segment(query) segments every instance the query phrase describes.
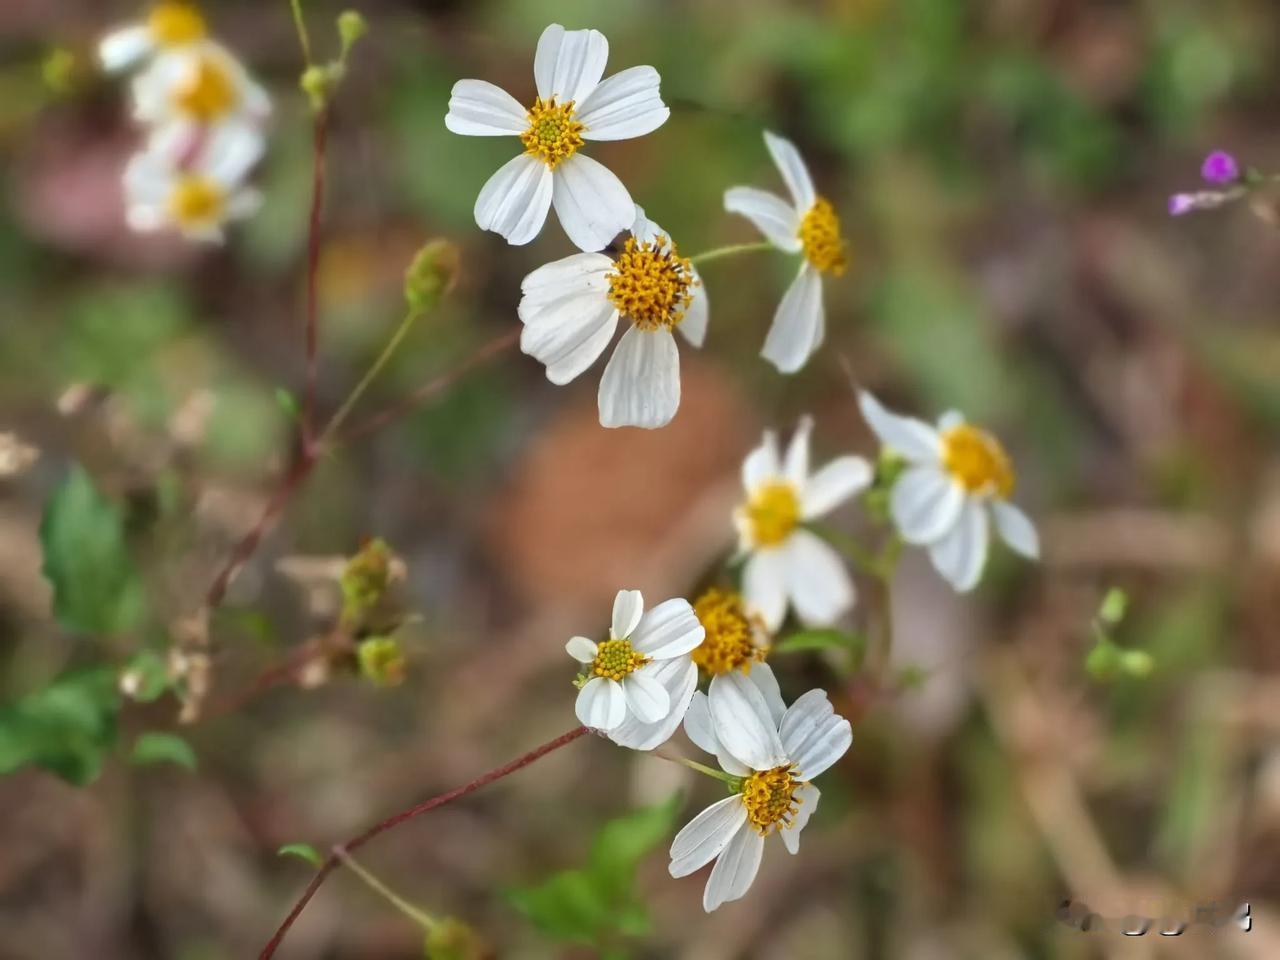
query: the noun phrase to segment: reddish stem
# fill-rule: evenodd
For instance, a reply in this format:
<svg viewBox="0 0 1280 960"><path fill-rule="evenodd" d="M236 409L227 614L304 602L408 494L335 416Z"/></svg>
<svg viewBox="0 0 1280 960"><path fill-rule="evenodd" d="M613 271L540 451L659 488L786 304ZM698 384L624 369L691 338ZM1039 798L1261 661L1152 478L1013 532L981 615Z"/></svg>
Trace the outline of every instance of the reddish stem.
<svg viewBox="0 0 1280 960"><path fill-rule="evenodd" d="M317 112L313 134L313 178L308 233L306 312L306 369L302 423L303 449L310 451L314 437L315 411L318 380L318 283L320 248L321 219L323 208L326 168L326 152L330 111L326 107Z"/></svg>
<svg viewBox="0 0 1280 960"><path fill-rule="evenodd" d="M340 864L342 856L352 852L380 834L422 814L474 792L527 766L544 756L574 741L588 732L586 727L580 726L489 772L466 784L422 802L382 821L355 837L335 847L276 932L259 955L259 960L268 960L274 955L287 933L329 874Z"/></svg>
<svg viewBox="0 0 1280 960"><path fill-rule="evenodd" d="M374 432L449 389L465 375L518 342L521 330L516 328L489 341L451 370L417 388L391 406L352 427L342 435L340 442L347 443Z"/></svg>

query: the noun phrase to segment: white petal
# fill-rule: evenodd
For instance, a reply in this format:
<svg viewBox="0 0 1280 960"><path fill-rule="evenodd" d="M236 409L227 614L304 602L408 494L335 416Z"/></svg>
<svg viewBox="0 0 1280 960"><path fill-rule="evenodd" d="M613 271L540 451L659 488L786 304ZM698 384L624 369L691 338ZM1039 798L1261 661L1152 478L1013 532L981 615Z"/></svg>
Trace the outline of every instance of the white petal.
<svg viewBox="0 0 1280 960"><path fill-rule="evenodd" d="M530 126L526 109L508 93L492 83L476 79L465 79L456 82L452 90L445 121L446 128L457 134L475 136L520 135Z"/></svg>
<svg viewBox="0 0 1280 960"><path fill-rule="evenodd" d="M225 187L230 187L238 183L261 157L265 148L265 141L261 132L251 124L243 122L231 122L217 125L209 135L197 160L197 167L212 179Z"/></svg>
<svg viewBox="0 0 1280 960"><path fill-rule="evenodd" d="M1003 501L996 500L991 502L991 506L996 528L1000 536L1011 548L1025 557L1035 560L1039 558L1039 538L1033 523L1023 511L1014 505Z"/></svg>
<svg viewBox="0 0 1280 960"><path fill-rule="evenodd" d="M705 286L696 268L691 269L695 285L692 291L692 298L683 318L677 328L689 343L695 347L701 347L705 340L709 316L709 301Z"/></svg>
<svg viewBox="0 0 1280 960"><path fill-rule="evenodd" d="M784 715L780 727L780 736L788 757L797 768L801 779L812 780L824 772L846 753L852 741L852 733L849 721L835 713L824 690L816 689L807 692L795 701Z"/></svg>
<svg viewBox="0 0 1280 960"><path fill-rule="evenodd" d="M740 672L734 672L713 677L709 690L709 707L715 730L716 737L730 755L754 770L769 770L788 761L768 706L759 688Z"/></svg>
<svg viewBox="0 0 1280 960"><path fill-rule="evenodd" d="M631 637L644 612L643 596L639 590L621 590L616 595L612 610L611 627L611 637L617 639L626 639Z"/></svg>
<svg viewBox="0 0 1280 960"><path fill-rule="evenodd" d="M609 169L587 156L579 153L560 163L554 170L553 202L561 224L570 240L583 251L598 251L609 245L618 234L627 230L634 220L635 206L626 188Z"/></svg>
<svg viewBox="0 0 1280 960"><path fill-rule="evenodd" d="M660 76L652 66L636 66L622 71L599 84L577 110L577 118L584 126L583 139L600 141L621 140L641 136L659 128L671 114L659 96Z"/></svg>
<svg viewBox="0 0 1280 960"><path fill-rule="evenodd" d="M670 332L666 330L645 331L633 326L624 333L606 367L599 387L598 404L601 424L606 427L634 426L650 429L664 426L673 418L678 408L681 394L678 349Z"/></svg>
<svg viewBox="0 0 1280 960"><path fill-rule="evenodd" d="M140 60L155 48L149 29L144 25L123 28L112 32L105 36L99 44L98 55L103 68L108 71L115 72L126 68Z"/></svg>
<svg viewBox="0 0 1280 960"><path fill-rule="evenodd" d="M638 652L658 660L670 659L687 653L703 642L705 630L688 601L682 598L674 598L659 604L644 614L632 635L633 648Z"/></svg>
<svg viewBox="0 0 1280 960"><path fill-rule="evenodd" d="M544 163L536 157L522 153L500 168L482 187L474 208L476 224L485 230L491 230L503 236L510 244L521 245L530 242L541 230L551 203L553 191L553 176Z"/></svg>
<svg viewBox="0 0 1280 960"><path fill-rule="evenodd" d="M787 850L793 855L799 852L800 833L816 809L820 796L820 790L811 784L804 784L794 792L793 797L798 803L797 811L790 825L780 830L780 834Z"/></svg>
<svg viewBox="0 0 1280 960"><path fill-rule="evenodd" d="M772 363L781 373L794 373L801 368L823 340L825 322L820 273L806 261L785 293L776 310L761 355Z"/></svg>
<svg viewBox="0 0 1280 960"><path fill-rule="evenodd" d="M730 188L725 192L724 205L727 212L739 214L749 219L771 244L788 253L797 253L804 247L799 236L802 214L775 194L752 187L740 186Z"/></svg>
<svg viewBox="0 0 1280 960"><path fill-rule="evenodd" d="M598 647L596 643L588 638L580 636L573 636L566 644L565 648L567 653L576 660L584 664L589 664L593 662L598 651Z"/></svg>
<svg viewBox="0 0 1280 960"><path fill-rule="evenodd" d="M799 618L806 624L824 626L832 624L852 607L855 597L853 582L839 554L825 541L809 530L799 529L792 534L785 545L787 590Z"/></svg>
<svg viewBox="0 0 1280 960"><path fill-rule="evenodd" d="M876 398L867 391L859 391L859 406L868 424L884 446L912 462L931 462L936 463L940 461L942 444L941 437L935 429L921 420L892 413L882 406Z"/></svg>
<svg viewBox="0 0 1280 960"><path fill-rule="evenodd" d="M766 145L795 203L796 208L803 216L816 202L817 196L807 167L793 143L784 138L766 130L764 137Z"/></svg>
<svg viewBox="0 0 1280 960"><path fill-rule="evenodd" d="M722 851L746 821L747 811L740 795L734 795L723 799L705 809L677 833L670 848L671 862L669 866L670 876L677 878L685 876L702 867Z"/></svg>
<svg viewBox="0 0 1280 960"><path fill-rule="evenodd" d="M567 384L594 363L607 347L616 329L618 313L604 296L589 291L584 294L570 295L560 300L535 302L532 308L522 299L520 313L525 325L521 333L520 350L545 365L548 379L555 384Z"/></svg>
<svg viewBox="0 0 1280 960"><path fill-rule="evenodd" d="M891 492L890 507L894 522L902 536L908 543L924 545L935 542L948 533L955 526L966 498L963 488L940 467L931 464L910 467L897 479Z"/></svg>
<svg viewBox="0 0 1280 960"><path fill-rule="evenodd" d="M936 569L958 592L967 592L977 584L985 564L989 538L987 512L980 501L969 499L962 510L958 521L948 535L930 547L930 557Z"/></svg>
<svg viewBox="0 0 1280 960"><path fill-rule="evenodd" d="M603 73L608 57L608 42L602 34L594 30L581 30L567 31L560 24L552 24L545 29L537 44L534 67L538 96L544 99L554 98L561 104L571 100L581 105L597 86Z"/></svg>
<svg viewBox="0 0 1280 960"><path fill-rule="evenodd" d="M808 477L810 457L810 441L814 422L812 417L806 415L801 417L789 443L785 456L783 468L784 476L797 491L802 490Z"/></svg>
<svg viewBox="0 0 1280 960"><path fill-rule="evenodd" d="M945 412L938 420L938 429L943 432L953 429L965 423L965 417L960 411L952 409Z"/></svg>
<svg viewBox="0 0 1280 960"><path fill-rule="evenodd" d="M756 551L748 560L744 569L742 593L745 601L756 610L770 632L775 632L781 625L785 616L787 600L787 580L786 553L780 548L767 548Z"/></svg>
<svg viewBox="0 0 1280 960"><path fill-rule="evenodd" d="M521 310L572 295L593 292L603 295L609 288L608 274L614 269L614 261L604 254L596 253L579 253L546 264L527 275L521 283L522 298Z"/></svg>
<svg viewBox="0 0 1280 960"><path fill-rule="evenodd" d="M625 720L627 712L627 701L621 685L612 680L595 676L580 689L575 705L575 711L580 722L589 728L607 731L616 727Z"/></svg>
<svg viewBox="0 0 1280 960"><path fill-rule="evenodd" d="M746 776L752 773L750 769L730 755L715 735L715 727L710 714L708 696L698 691L688 706L684 720L684 728L691 741L705 751L714 754L722 769L734 776Z"/></svg>
<svg viewBox="0 0 1280 960"><path fill-rule="evenodd" d="M718 858L705 887L703 901L704 910L710 913L726 902L741 898L750 887L758 871L762 855L764 838L748 825L744 825L733 836Z"/></svg>
<svg viewBox="0 0 1280 960"><path fill-rule="evenodd" d="M827 464L811 476L803 486L800 501L802 518L806 520L820 517L869 486L873 478L873 469L865 459L855 456L843 456Z"/></svg>
<svg viewBox="0 0 1280 960"><path fill-rule="evenodd" d="M744 489L750 493L759 487L780 477L781 471L776 434L772 431L765 431L761 444L750 452L743 462L742 477Z"/></svg>
<svg viewBox="0 0 1280 960"><path fill-rule="evenodd" d="M634 716L630 716L620 725L609 731L608 735L611 740L621 746L632 749L645 751L653 749L669 740L684 718L696 691L697 679L697 668L689 659L672 659L654 664L650 674L661 682L668 695L670 707L663 719L655 723L643 723Z"/></svg>
<svg viewBox="0 0 1280 960"><path fill-rule="evenodd" d="M665 719L671 706L668 693L661 683L651 675L652 666L646 666L635 671L623 679L622 686L631 713L644 724L657 723Z"/></svg>
<svg viewBox="0 0 1280 960"><path fill-rule="evenodd" d="M747 675L760 691L775 725L779 725L786 711L786 707L782 697L778 682L771 668L765 663L760 663L752 666Z"/></svg>

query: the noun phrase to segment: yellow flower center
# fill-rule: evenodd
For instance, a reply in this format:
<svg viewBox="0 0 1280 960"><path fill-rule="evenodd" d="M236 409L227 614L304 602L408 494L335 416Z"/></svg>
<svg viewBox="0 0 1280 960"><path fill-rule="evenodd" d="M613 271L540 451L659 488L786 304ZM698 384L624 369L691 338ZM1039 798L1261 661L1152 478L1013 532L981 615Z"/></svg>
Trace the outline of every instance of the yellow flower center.
<svg viewBox="0 0 1280 960"><path fill-rule="evenodd" d="M707 675L721 675L740 668L745 672L749 672L751 664L764 661L768 651L766 646L756 645L756 635L763 628L747 615L740 595L735 592L710 588L694 602L694 612L706 632L703 642L691 652L692 661Z"/></svg>
<svg viewBox="0 0 1280 960"><path fill-rule="evenodd" d="M781 766L765 771L757 771L743 781L741 796L748 813L748 820L763 837L772 828L790 827L802 801L794 793L804 783L794 776L794 767Z"/></svg>
<svg viewBox="0 0 1280 960"><path fill-rule="evenodd" d="M1015 475L1009 458L1000 443L987 432L967 424L962 424L943 432L943 466L968 493L993 493L1003 499L1011 496L1015 485Z"/></svg>
<svg viewBox="0 0 1280 960"><path fill-rule="evenodd" d="M628 238L612 272L608 275L609 285L608 298L618 310L642 330L672 329L681 321L690 302L695 284L690 260L679 256L675 246L664 236L659 236L652 242L637 243L634 237Z"/></svg>
<svg viewBox="0 0 1280 960"><path fill-rule="evenodd" d="M549 169L553 169L560 163L572 156L584 144L581 135L583 124L575 119L575 103L570 100L559 106L553 98L545 101L539 97L527 112L529 127L519 136L528 153L540 157Z"/></svg>
<svg viewBox="0 0 1280 960"><path fill-rule="evenodd" d="M200 57L191 76L175 90L174 97L175 106L181 111L202 122L208 123L230 113L237 103L238 95L235 82L224 66L208 57Z"/></svg>
<svg viewBox="0 0 1280 960"><path fill-rule="evenodd" d="M619 681L650 661L652 659L633 650L630 641L626 639L610 639L599 644L597 653L590 667L590 675Z"/></svg>
<svg viewBox="0 0 1280 960"><path fill-rule="evenodd" d="M783 482L772 482L758 489L750 498L744 508L754 542L759 546L766 547L775 546L788 538L798 524L800 517L799 501L795 489L791 484Z"/></svg>
<svg viewBox="0 0 1280 960"><path fill-rule="evenodd" d="M190 4L179 2L164 2L153 7L147 19L147 28L155 42L161 46L176 46L193 42L203 38L206 33L206 24L198 10Z"/></svg>
<svg viewBox="0 0 1280 960"><path fill-rule="evenodd" d="M825 198L819 197L803 218L799 231L799 237L802 242L805 256L814 267L824 273L829 273L839 276L845 271L847 264L844 241L840 232L840 221L832 205Z"/></svg>
<svg viewBox="0 0 1280 960"><path fill-rule="evenodd" d="M169 198L170 211L174 221L183 226L197 226L216 222L221 219L225 201L224 193L220 186L208 178L198 175L190 174L182 177L175 186Z"/></svg>

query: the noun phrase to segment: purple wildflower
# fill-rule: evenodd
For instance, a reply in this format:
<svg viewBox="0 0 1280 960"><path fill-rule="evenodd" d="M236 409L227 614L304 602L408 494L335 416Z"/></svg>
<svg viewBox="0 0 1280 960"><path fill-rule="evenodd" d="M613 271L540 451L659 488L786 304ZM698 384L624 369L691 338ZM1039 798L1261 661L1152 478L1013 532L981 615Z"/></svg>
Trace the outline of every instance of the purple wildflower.
<svg viewBox="0 0 1280 960"><path fill-rule="evenodd" d="M1239 166L1234 156L1225 151L1217 150L1210 153L1203 162L1201 173L1204 180L1210 183L1223 185L1233 183L1239 178L1240 172Z"/></svg>

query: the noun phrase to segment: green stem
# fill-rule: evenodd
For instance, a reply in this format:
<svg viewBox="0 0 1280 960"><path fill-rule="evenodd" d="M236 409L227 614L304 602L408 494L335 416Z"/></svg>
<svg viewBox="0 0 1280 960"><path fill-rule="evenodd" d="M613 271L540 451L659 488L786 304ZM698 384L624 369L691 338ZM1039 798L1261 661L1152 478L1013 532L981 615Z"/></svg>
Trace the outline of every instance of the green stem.
<svg viewBox="0 0 1280 960"><path fill-rule="evenodd" d="M379 355L337 411L319 434L315 443L316 449L321 449L327 440L332 437L349 415L363 395L387 365L421 314L419 310L410 310L405 315Z"/></svg>
<svg viewBox="0 0 1280 960"><path fill-rule="evenodd" d="M693 256L689 258L692 264L704 264L712 261L745 253L765 251L773 249L773 245L766 241L728 245L712 249Z"/></svg>
<svg viewBox="0 0 1280 960"><path fill-rule="evenodd" d="M309 36L302 10L301 0L290 0L291 11L305 62L309 68L312 64L312 60Z"/></svg>
<svg viewBox="0 0 1280 960"><path fill-rule="evenodd" d="M433 929L437 921L432 917L394 892L376 876L356 861L351 854L339 848L335 851L339 860L356 874L368 887L381 896L407 916L416 922L427 931Z"/></svg>
<svg viewBox="0 0 1280 960"><path fill-rule="evenodd" d="M725 772L683 757L670 754L660 750L654 750L652 755L687 767L703 774L731 785L736 785L741 778L729 774Z"/></svg>

